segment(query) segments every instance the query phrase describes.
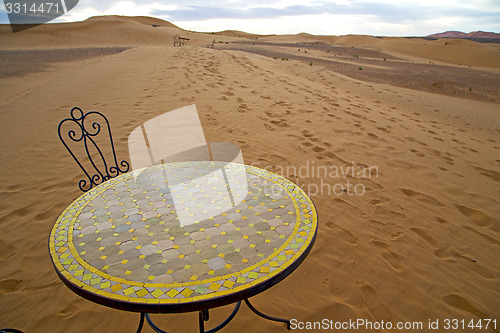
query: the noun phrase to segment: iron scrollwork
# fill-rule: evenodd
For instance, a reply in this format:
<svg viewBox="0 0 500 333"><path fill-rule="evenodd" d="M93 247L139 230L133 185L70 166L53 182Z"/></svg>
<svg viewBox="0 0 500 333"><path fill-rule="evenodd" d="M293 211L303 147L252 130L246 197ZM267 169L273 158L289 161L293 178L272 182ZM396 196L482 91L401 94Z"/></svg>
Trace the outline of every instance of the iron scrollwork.
<svg viewBox="0 0 500 333"><path fill-rule="evenodd" d="M85 114L80 108L74 107L71 111L71 117L61 121L58 127L59 138L74 159L83 171L88 179L81 179L78 184L81 191L86 192L95 186L117 176L121 173L125 173L129 171L130 167L128 162L125 159L118 163L108 120L102 113L95 111L91 111ZM67 136L74 142L83 142L86 155L92 167L87 171L67 143L61 134L62 126L66 123L72 124L76 125L76 129L71 129L67 132ZM101 133L101 127L106 127L112 154L112 161L107 161L102 151L94 139ZM102 118L103 122L103 126L97 121L85 121L90 116L96 116ZM94 155L97 160L94 160L91 150L94 150ZM102 130L106 135L106 128ZM103 165L100 169L98 165Z"/></svg>

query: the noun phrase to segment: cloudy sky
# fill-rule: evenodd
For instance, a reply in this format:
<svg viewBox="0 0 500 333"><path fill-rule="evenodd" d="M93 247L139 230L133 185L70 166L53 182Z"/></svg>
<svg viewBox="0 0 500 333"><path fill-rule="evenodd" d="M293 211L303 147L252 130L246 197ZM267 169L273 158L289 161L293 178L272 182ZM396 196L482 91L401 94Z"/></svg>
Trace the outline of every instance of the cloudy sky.
<svg viewBox="0 0 500 333"><path fill-rule="evenodd" d="M301 0L190 0L183 1L163 0L125 1L119 0L80 0L77 6L67 14L59 18L54 22L80 21L96 15L111 15L152 16L167 20L185 29L200 31L218 31L231 29L263 34L277 33L282 34L306 32L314 34L340 35L345 34L366 34L384 36L420 36L450 30L458 30L466 32L478 30L500 32L500 0L333 0L329 1ZM9 23L3 3L0 7L0 23Z"/></svg>

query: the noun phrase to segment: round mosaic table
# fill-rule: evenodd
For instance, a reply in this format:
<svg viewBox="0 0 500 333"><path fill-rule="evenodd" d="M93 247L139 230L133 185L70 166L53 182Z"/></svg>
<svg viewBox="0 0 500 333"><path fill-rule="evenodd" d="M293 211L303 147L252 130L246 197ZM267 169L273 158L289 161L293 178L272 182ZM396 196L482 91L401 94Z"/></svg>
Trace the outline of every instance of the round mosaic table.
<svg viewBox="0 0 500 333"><path fill-rule="evenodd" d="M50 254L57 273L65 284L76 293L92 301L119 309L144 313L174 313L203 310L245 300L276 284L291 273L305 259L315 240L317 229L317 213L312 202L302 189L283 177L259 168L234 163L214 162L182 162L154 166L120 175L100 185L80 196L60 215L52 229L49 241Z"/></svg>

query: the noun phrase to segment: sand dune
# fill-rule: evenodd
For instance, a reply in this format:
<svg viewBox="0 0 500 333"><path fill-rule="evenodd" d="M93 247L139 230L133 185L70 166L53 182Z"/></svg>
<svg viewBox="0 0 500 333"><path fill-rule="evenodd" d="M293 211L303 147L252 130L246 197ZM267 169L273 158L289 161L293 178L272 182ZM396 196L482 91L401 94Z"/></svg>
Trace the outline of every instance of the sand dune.
<svg viewBox="0 0 500 333"><path fill-rule="evenodd" d="M390 53L394 53L401 57L425 62L434 61L444 62L450 64L482 67L491 68L500 68L499 61L499 49L498 45L494 45L482 44L466 40L454 39L440 39L432 41L418 38L388 37L377 37L361 35L333 36L315 36L304 34L297 35L282 36L276 36L263 38L263 40L269 41L290 42L321 42L335 45L351 47L360 47L378 50Z"/></svg>
<svg viewBox="0 0 500 333"><path fill-rule="evenodd" d="M256 39L264 37L275 36L273 35L262 35L254 34L236 30L226 30L219 32L215 33L216 35L221 36L239 37L243 38Z"/></svg>
<svg viewBox="0 0 500 333"><path fill-rule="evenodd" d="M459 31L448 31L440 33L432 34L426 37L445 38L461 38L465 39L472 38L483 38L492 39L499 38L500 34L492 32L476 31L466 33Z"/></svg>
<svg viewBox="0 0 500 333"><path fill-rule="evenodd" d="M205 45L215 39L226 41L236 38L247 38L283 42L326 42L336 45L362 47L382 50L388 52L396 52L403 55L454 64L491 68L500 68L499 49L497 45L482 44L466 40L454 39L440 39L433 41L415 38L383 37L376 37L360 35L336 36L316 36L305 33L294 35L257 35L235 30L229 30L212 34L195 34L184 30L164 20L146 17L104 16L90 18L82 22L59 24L47 24L25 31L21 34L12 34L8 25L0 25L0 41L3 49L22 49L45 48L111 46L168 45L173 42L173 35L180 34L187 38L191 38L190 45L195 46Z"/></svg>
<svg viewBox="0 0 500 333"><path fill-rule="evenodd" d="M454 39L440 39L432 41L416 38L385 37L379 38L368 36L342 36L327 39L331 42L342 45L374 48L409 56L417 57L423 59L443 62L457 65L457 64L469 66L496 68L500 67L498 60L499 54L499 50L498 46L494 46L482 44L466 40Z"/></svg>
<svg viewBox="0 0 500 333"><path fill-rule="evenodd" d="M410 321L427 323L429 319L500 319L499 247L500 217L500 123L499 104L434 94L385 84L363 81L299 61L283 61L245 52L200 47L214 39L214 35L189 33L171 26L154 28L155 21L112 17L95 19L75 24L46 25L11 36L2 26L1 49L66 48L105 46L132 46L118 53L81 58L47 67L40 73L23 73L21 77L0 78L0 200L0 308L0 327L15 327L26 332L108 332L136 330L139 315L99 306L72 293L57 277L48 254L47 241L51 227L61 212L78 196L79 170L57 138L57 125L74 106L104 112L111 122L119 156L128 159L127 138L132 130L149 119L182 106L196 104L207 141L237 142L247 163L273 170L296 182L311 195L319 214L319 235L312 252L296 272L275 287L255 297L253 303L267 313L302 321L331 320ZM464 51L477 66L494 67L488 57L496 53L488 47L468 43L448 45L424 41L347 36L330 39L333 44L377 47L377 42L388 44L387 49L433 59L438 56L431 51L451 47ZM220 332L280 332L285 331L284 326L258 318L242 307L235 320ZM158 325L173 332L196 331L197 314L155 316ZM371 171L363 176L319 177L310 173L323 167L348 167ZM167 41L177 32L193 38L192 46L175 48ZM364 195L331 192L336 184L346 186L348 181ZM228 308L211 311L211 325L227 316ZM278 36L274 40L301 43L308 37ZM454 63L458 56L443 51L442 60ZM427 52L411 49L409 45L428 45ZM303 165L310 172L304 175L295 171ZM499 332L490 328L484 332Z"/></svg>
<svg viewBox="0 0 500 333"><path fill-rule="evenodd" d="M82 22L55 24L46 24L15 34L11 33L9 25L0 25L0 41L2 49L25 49L48 48L91 47L114 46L164 45L173 45L173 36L177 34L189 38L191 33L177 27L169 22L157 19L142 17L102 16L88 19ZM198 34L193 39L194 44L199 43L199 39L208 41L211 37Z"/></svg>

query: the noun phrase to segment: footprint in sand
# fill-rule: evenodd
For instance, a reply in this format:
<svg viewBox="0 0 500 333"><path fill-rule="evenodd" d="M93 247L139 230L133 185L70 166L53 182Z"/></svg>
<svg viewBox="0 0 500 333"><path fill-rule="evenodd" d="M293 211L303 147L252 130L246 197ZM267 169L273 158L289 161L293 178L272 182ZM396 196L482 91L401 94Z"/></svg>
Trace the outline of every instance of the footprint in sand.
<svg viewBox="0 0 500 333"><path fill-rule="evenodd" d="M482 168L480 167L474 166L474 168L480 171L482 175L483 175L497 182L500 182L500 173L496 171Z"/></svg>
<svg viewBox="0 0 500 333"><path fill-rule="evenodd" d="M271 126L268 124L264 124L264 125L266 128L267 129L271 131L275 131L275 129Z"/></svg>
<svg viewBox="0 0 500 333"><path fill-rule="evenodd" d="M424 158L425 156L425 154L415 149L410 149L411 152L415 154L419 157Z"/></svg>
<svg viewBox="0 0 500 333"><path fill-rule="evenodd" d="M20 289L22 282L22 280L14 279L6 279L4 280L0 280L0 294L3 293L10 293L14 292L19 289Z"/></svg>
<svg viewBox="0 0 500 333"><path fill-rule="evenodd" d="M422 193L408 189L400 188L399 190L408 197L417 199L418 200L422 202L437 206L444 206L444 205L432 196L427 194Z"/></svg>
<svg viewBox="0 0 500 333"><path fill-rule="evenodd" d="M392 320L392 315L390 311L384 305L379 299L374 288L369 285L362 285L361 290L365 299L365 302L374 318L378 321L382 321L388 322Z"/></svg>
<svg viewBox="0 0 500 333"><path fill-rule="evenodd" d="M312 149L313 151L319 153L325 151L325 148L320 147L318 146L314 146Z"/></svg>
<svg viewBox="0 0 500 333"><path fill-rule="evenodd" d="M462 296L455 294L450 294L443 297L443 301L447 304L462 311L465 311L470 313L478 317L483 319L486 318L491 318L491 316L489 316L472 305L464 298Z"/></svg>
<svg viewBox="0 0 500 333"><path fill-rule="evenodd" d="M331 221L327 221L325 225L328 229L330 229L335 238L342 242L343 242L347 243L353 247L357 247L359 242L358 238L353 235L352 233L337 225Z"/></svg>
<svg viewBox="0 0 500 333"><path fill-rule="evenodd" d="M250 147L246 141L242 140L237 140L237 142L240 148L243 149L248 149Z"/></svg>
<svg viewBox="0 0 500 333"><path fill-rule="evenodd" d="M310 147L314 145L310 142L306 141L301 143L303 144L301 145L308 147Z"/></svg>
<svg viewBox="0 0 500 333"><path fill-rule="evenodd" d="M278 120L271 120L270 122L275 125L279 127L288 127L290 126L287 121L287 120L282 118Z"/></svg>
<svg viewBox="0 0 500 333"><path fill-rule="evenodd" d="M238 112L243 113L247 112L248 110L248 108L246 104L245 103L241 103L238 107Z"/></svg>
<svg viewBox="0 0 500 333"><path fill-rule="evenodd" d="M310 138L314 137L314 133L313 135L310 131L306 130L303 130L302 133L304 137Z"/></svg>
<svg viewBox="0 0 500 333"><path fill-rule="evenodd" d="M438 242L428 235L427 232L419 228L411 228L410 230L417 234L419 236L427 242L434 248L436 249L440 247L439 246Z"/></svg>
<svg viewBox="0 0 500 333"><path fill-rule="evenodd" d="M483 227L490 227L494 226L494 222L488 215L481 211L466 206L460 205L455 205L463 215L464 215L475 222L477 224Z"/></svg>
<svg viewBox="0 0 500 333"><path fill-rule="evenodd" d="M399 272L403 272L403 268L400 262L400 256L397 254L391 251L389 245L381 241L376 240L372 240L369 242L373 245L379 250L383 257L390 266L394 269Z"/></svg>
<svg viewBox="0 0 500 333"><path fill-rule="evenodd" d="M226 96L234 96L235 94L234 93L230 91L226 91L226 92L221 93Z"/></svg>
<svg viewBox="0 0 500 333"><path fill-rule="evenodd" d="M319 138L307 130L303 130L301 140L310 140L308 141L303 141L301 144L306 147L311 149L316 155L316 159L324 159L326 158L331 159L335 159L344 163L347 164L347 162L338 157L335 153L323 147L319 144L313 144L312 142L319 143ZM333 146L333 145L324 141L324 145L329 148Z"/></svg>
<svg viewBox="0 0 500 333"><path fill-rule="evenodd" d="M454 161L451 157L447 156L446 156L442 158L447 164L454 165Z"/></svg>
<svg viewBox="0 0 500 333"><path fill-rule="evenodd" d="M332 113L328 113L328 115L327 113L328 117L334 118L340 120L341 118ZM327 111L326 109L325 111Z"/></svg>
<svg viewBox="0 0 500 333"><path fill-rule="evenodd" d="M373 206L382 206L386 204L392 202L390 201L393 201L388 198L379 196L380 197L370 200L369 204L370 203Z"/></svg>
<svg viewBox="0 0 500 333"><path fill-rule="evenodd" d="M193 96L194 97L189 97L181 98L181 101L188 102L193 102L195 101L195 97Z"/></svg>
<svg viewBox="0 0 500 333"><path fill-rule="evenodd" d="M450 253L447 245L443 245L439 248L438 248L433 252L438 258L443 259L449 262L456 263L457 261L452 257Z"/></svg>
<svg viewBox="0 0 500 333"><path fill-rule="evenodd" d="M68 304L63 310L59 311L58 315L62 316L63 317L68 317L73 316L77 311L78 313L78 308L75 306L71 304Z"/></svg>

